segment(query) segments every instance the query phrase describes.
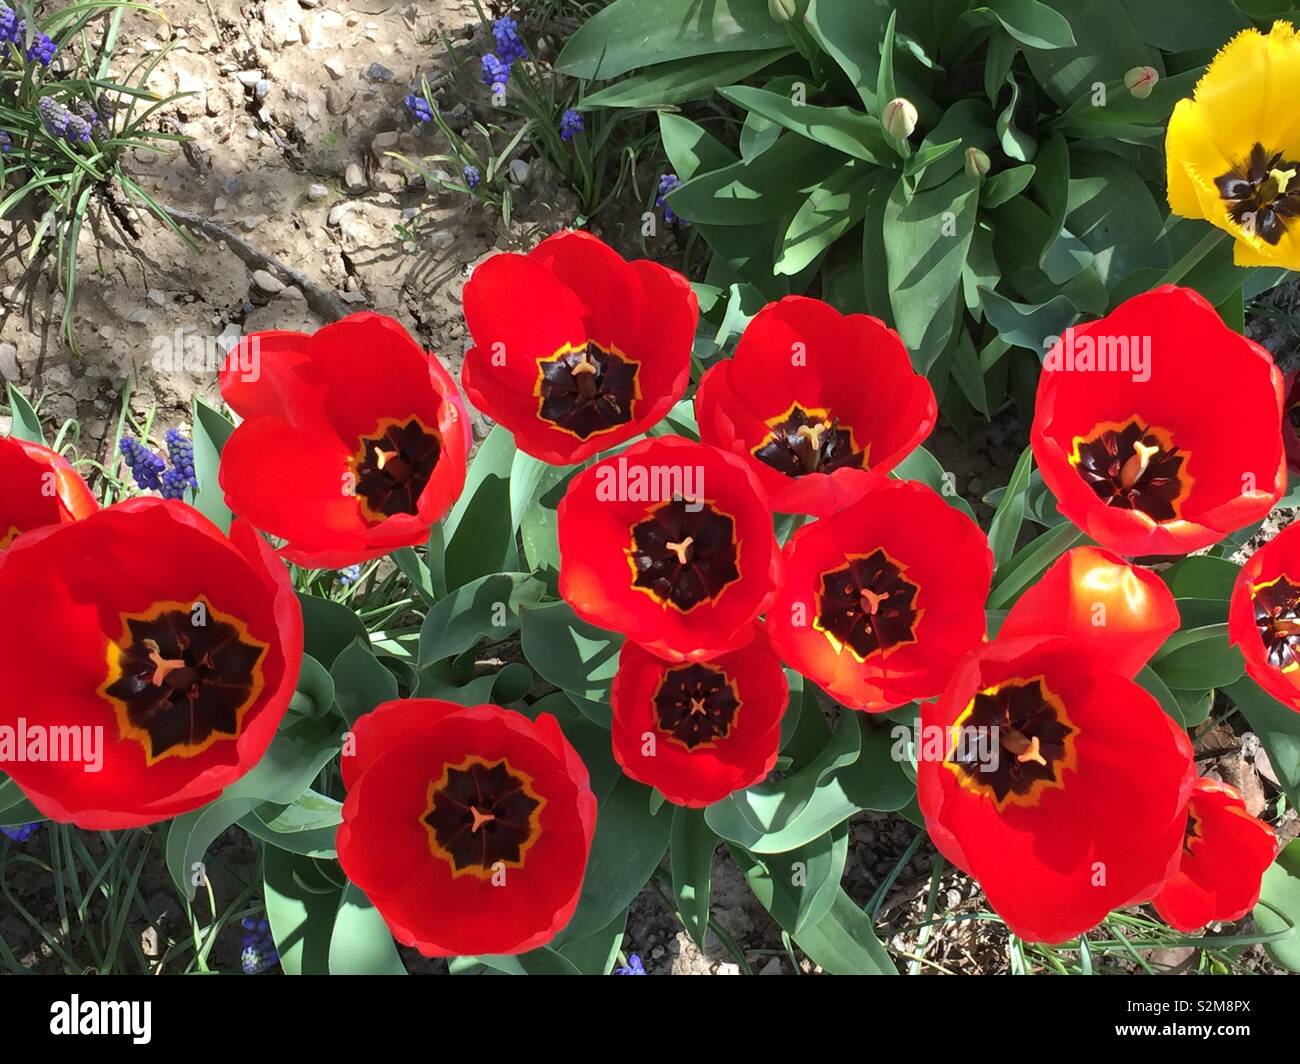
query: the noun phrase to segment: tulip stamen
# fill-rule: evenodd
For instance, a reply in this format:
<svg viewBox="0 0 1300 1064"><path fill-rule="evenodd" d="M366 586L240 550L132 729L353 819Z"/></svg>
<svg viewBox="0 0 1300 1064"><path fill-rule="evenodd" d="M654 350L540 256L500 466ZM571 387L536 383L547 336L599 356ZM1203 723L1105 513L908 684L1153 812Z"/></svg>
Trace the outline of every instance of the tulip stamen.
<svg viewBox="0 0 1300 1064"><path fill-rule="evenodd" d="M473 820L470 831L476 833L483 827L496 819L495 814L481 811L476 806L471 806L470 810Z"/></svg>
<svg viewBox="0 0 1300 1064"><path fill-rule="evenodd" d="M706 714L707 710L705 699L701 698L690 698L690 708L689 712L691 716Z"/></svg>

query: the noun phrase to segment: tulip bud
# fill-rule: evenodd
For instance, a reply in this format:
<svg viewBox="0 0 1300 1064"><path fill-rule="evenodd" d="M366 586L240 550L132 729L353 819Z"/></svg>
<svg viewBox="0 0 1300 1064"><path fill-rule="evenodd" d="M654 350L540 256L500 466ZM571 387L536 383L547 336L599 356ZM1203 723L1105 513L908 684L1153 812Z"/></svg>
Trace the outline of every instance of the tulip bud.
<svg viewBox="0 0 1300 1064"><path fill-rule="evenodd" d="M882 125L891 136L899 140L905 140L915 131L918 121L918 113L916 107L907 99L900 97L892 100L887 104L882 115Z"/></svg>
<svg viewBox="0 0 1300 1064"><path fill-rule="evenodd" d="M965 153L965 170L968 175L982 179L991 170L991 160L985 152L975 147L969 147Z"/></svg>
<svg viewBox="0 0 1300 1064"><path fill-rule="evenodd" d="M1130 69L1124 76L1124 84L1133 97L1140 99L1145 99L1149 97L1159 79L1159 74L1152 66L1141 66Z"/></svg>
<svg viewBox="0 0 1300 1064"><path fill-rule="evenodd" d="M780 23L791 21L797 13L797 0L768 0L769 13L774 20Z"/></svg>

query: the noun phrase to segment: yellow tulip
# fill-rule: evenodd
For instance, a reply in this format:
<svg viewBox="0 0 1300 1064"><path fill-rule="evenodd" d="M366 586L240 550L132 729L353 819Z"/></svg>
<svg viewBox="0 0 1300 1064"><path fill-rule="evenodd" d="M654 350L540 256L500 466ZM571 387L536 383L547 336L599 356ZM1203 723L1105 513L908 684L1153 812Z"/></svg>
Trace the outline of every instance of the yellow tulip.
<svg viewBox="0 0 1300 1064"><path fill-rule="evenodd" d="M1193 98L1179 101L1170 120L1166 142L1169 205L1174 214L1205 220L1235 237L1234 261L1241 266L1269 266L1300 270L1300 82L1300 39L1291 23L1277 21L1267 36L1254 29L1242 31L1221 49L1195 87Z"/></svg>

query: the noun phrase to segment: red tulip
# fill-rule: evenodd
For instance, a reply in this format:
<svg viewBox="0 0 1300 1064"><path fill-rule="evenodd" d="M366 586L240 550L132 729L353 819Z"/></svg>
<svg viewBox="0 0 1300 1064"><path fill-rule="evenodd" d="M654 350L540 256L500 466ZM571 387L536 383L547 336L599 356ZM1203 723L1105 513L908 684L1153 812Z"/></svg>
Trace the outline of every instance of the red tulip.
<svg viewBox="0 0 1300 1064"><path fill-rule="evenodd" d="M733 451L747 460L779 512L825 515L837 508L844 492L863 485L862 471L888 472L929 435L936 421L936 400L928 380L913 371L909 356L898 335L878 320L863 314L843 315L822 301L795 295L764 307L749 324L732 358L719 362L704 375L694 400L702 441Z"/></svg>
<svg viewBox="0 0 1300 1064"><path fill-rule="evenodd" d="M493 256L477 268L464 288L464 312L475 346L467 353L461 379L471 403L513 432L518 448L551 464L574 464L638 435L659 421L683 395L689 379L690 357L698 316L698 301L683 276L649 260L627 261L589 232L568 231L547 238L527 255L504 253Z"/></svg>
<svg viewBox="0 0 1300 1064"><path fill-rule="evenodd" d="M1062 513L1101 545L1124 555L1185 554L1207 546L1264 517L1286 489L1286 465L1280 430L1283 398L1282 377L1265 349L1228 328L1205 299L1190 289L1165 286L1127 300L1104 318L1070 330L1048 354L1039 383L1031 441L1037 464Z"/></svg>
<svg viewBox="0 0 1300 1064"><path fill-rule="evenodd" d="M1186 821L1185 811L1195 774L1189 739L1140 686L1116 672L1087 644L1051 637L998 639L964 658L938 703L922 705L918 763L918 799L932 840L943 855L981 884L992 906L1016 935L1031 941L1063 942L1097 925L1111 910L1151 899L1177 867Z"/></svg>
<svg viewBox="0 0 1300 1064"><path fill-rule="evenodd" d="M689 807L703 807L764 779L776 763L780 741L781 719L787 704L788 685L779 661L761 631L742 648L705 662L668 664L629 641L623 645L612 691L612 737L614 757L627 775L660 791L670 802Z"/></svg>
<svg viewBox="0 0 1300 1064"><path fill-rule="evenodd" d="M342 568L426 541L431 527L452 507L464 485L471 429L455 384L434 355L426 354L397 322L377 314L362 312L320 329L315 335L281 332L251 333L232 352L220 379L224 399L245 421L233 432L221 456L220 482L231 510L259 528L287 541L280 553L300 566Z"/></svg>
<svg viewBox="0 0 1300 1064"><path fill-rule="evenodd" d="M1134 677L1180 625L1180 615L1169 587L1150 571L1134 567L1115 554L1097 548L1079 547L1067 552L1017 601L1000 627L1000 639L1024 636L1060 635L1088 646L1088 652L1107 663L1108 668L1126 677Z"/></svg>
<svg viewBox="0 0 1300 1064"><path fill-rule="evenodd" d="M348 790L337 840L339 861L348 878L364 891L400 942L430 956L515 954L538 948L552 939L569 921L577 905L595 827L597 805L585 767L549 713L534 720L492 705L469 707L432 699L387 701L359 719L354 728L355 749L342 758L343 781Z"/></svg>
<svg viewBox="0 0 1300 1064"><path fill-rule="evenodd" d="M11 437L0 437L0 551L4 551L21 533L51 525L69 523L86 517L98 510L98 504L83 480L63 457L45 446Z"/></svg>
<svg viewBox="0 0 1300 1064"><path fill-rule="evenodd" d="M1262 688L1291 709L1300 711L1300 524L1292 524L1250 556L1238 574L1231 597L1228 617L1230 641L1241 649L1247 672Z"/></svg>
<svg viewBox="0 0 1300 1064"><path fill-rule="evenodd" d="M1277 839L1273 829L1248 813L1240 793L1227 784L1203 778L1197 780L1188 804L1186 829L1178 869L1152 901L1162 919L1177 930L1190 933L1213 921L1234 921L1246 915L1259 899L1263 875L1277 854Z"/></svg>
<svg viewBox="0 0 1300 1064"><path fill-rule="evenodd" d="M81 753L58 759L7 760L3 767L44 815L91 829L120 829L163 820L205 805L254 766L266 750L294 693L302 655L301 612L286 569L250 525L236 520L229 539L196 510L180 502L137 497L68 525L52 526L23 535L0 559L0 725L15 733L44 734L48 755L57 741L79 744Z"/></svg>
<svg viewBox="0 0 1300 1064"><path fill-rule="evenodd" d="M993 560L985 537L976 524L929 488L916 482L893 480L871 474L857 502L798 530L784 548L786 579L767 613L766 630L782 660L852 708L879 713L914 699L933 696L942 689L958 659L980 643L985 633L984 607L991 583Z"/></svg>
<svg viewBox="0 0 1300 1064"><path fill-rule="evenodd" d="M667 661L701 661L738 648L752 639L752 623L772 598L781 576L781 557L773 531L770 508L754 476L738 456L677 437L659 437L642 442L582 472L572 482L558 509L561 595L586 621L620 633Z"/></svg>

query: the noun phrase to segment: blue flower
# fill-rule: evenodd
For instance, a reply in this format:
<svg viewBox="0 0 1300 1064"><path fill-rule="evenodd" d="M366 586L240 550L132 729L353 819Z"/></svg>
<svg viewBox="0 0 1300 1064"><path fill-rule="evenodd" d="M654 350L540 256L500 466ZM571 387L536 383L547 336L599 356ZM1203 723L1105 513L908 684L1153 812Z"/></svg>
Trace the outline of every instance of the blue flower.
<svg viewBox="0 0 1300 1064"><path fill-rule="evenodd" d="M165 442L174 473L180 478L182 485L182 496L185 485L197 491L198 485L196 474L193 443L176 428L168 430L165 436Z"/></svg>
<svg viewBox="0 0 1300 1064"><path fill-rule="evenodd" d="M89 122L49 96L41 97L37 106L38 112L47 131L57 139L63 139L71 143L90 143L92 139L93 129Z"/></svg>
<svg viewBox="0 0 1300 1064"><path fill-rule="evenodd" d="M361 564L355 564L337 571L340 585L349 586L356 582L360 575L361 569Z"/></svg>
<svg viewBox="0 0 1300 1064"><path fill-rule="evenodd" d="M431 104L421 96L414 94L408 94L404 100L405 107L412 120L419 123L427 123L432 121L434 113Z"/></svg>
<svg viewBox="0 0 1300 1064"><path fill-rule="evenodd" d="M41 826L39 822L10 827L0 827L0 833L15 842L26 842Z"/></svg>
<svg viewBox="0 0 1300 1064"><path fill-rule="evenodd" d="M38 32L26 54L28 59L38 62L44 67L48 67L52 61L57 50L57 45L48 35Z"/></svg>
<svg viewBox="0 0 1300 1064"><path fill-rule="evenodd" d="M518 32L517 22L513 18L503 17L493 22L493 34L496 45L496 54L507 67L511 66L514 62L527 56L527 50Z"/></svg>
<svg viewBox="0 0 1300 1064"><path fill-rule="evenodd" d="M488 53L481 58L481 75L483 83L495 91L509 82L510 76L510 64L505 62L492 53Z"/></svg>
<svg viewBox="0 0 1300 1064"><path fill-rule="evenodd" d="M119 449L129 468L136 485L143 490L162 490L162 476L166 469L166 462L162 457L145 446L142 442L131 437L122 437L119 442Z"/></svg>
<svg viewBox="0 0 1300 1064"><path fill-rule="evenodd" d="M647 975L640 958L637 954L633 953L628 958L628 962L627 966L614 969L612 974L617 975L637 975L642 976Z"/></svg>
<svg viewBox="0 0 1300 1064"><path fill-rule="evenodd" d="M664 219L668 224L672 224L680 220L667 203L667 196L683 183L678 178L675 174L669 173L662 176L659 183L656 205L663 210ZM685 226L691 223L682 220Z"/></svg>
<svg viewBox="0 0 1300 1064"><path fill-rule="evenodd" d="M463 169L463 176L466 184L470 189L474 189L480 184L482 176L478 167L471 165L466 165Z"/></svg>
<svg viewBox="0 0 1300 1064"><path fill-rule="evenodd" d="M5 6L0 6L0 42L18 43L20 39L25 38L26 28L25 20L19 19L15 11Z"/></svg>
<svg viewBox="0 0 1300 1064"><path fill-rule="evenodd" d="M7 154L12 151L12 143L11 138L8 132L0 130L0 153Z"/></svg>
<svg viewBox="0 0 1300 1064"><path fill-rule="evenodd" d="M269 969L279 962L279 956L267 920L248 917L241 920L241 925L245 932L241 945L241 965L245 974L252 975L259 974Z"/></svg>
<svg viewBox="0 0 1300 1064"><path fill-rule="evenodd" d="M562 140L569 141L576 135L584 131L585 123L582 114L573 109L568 109L563 112L560 120L559 127Z"/></svg>

